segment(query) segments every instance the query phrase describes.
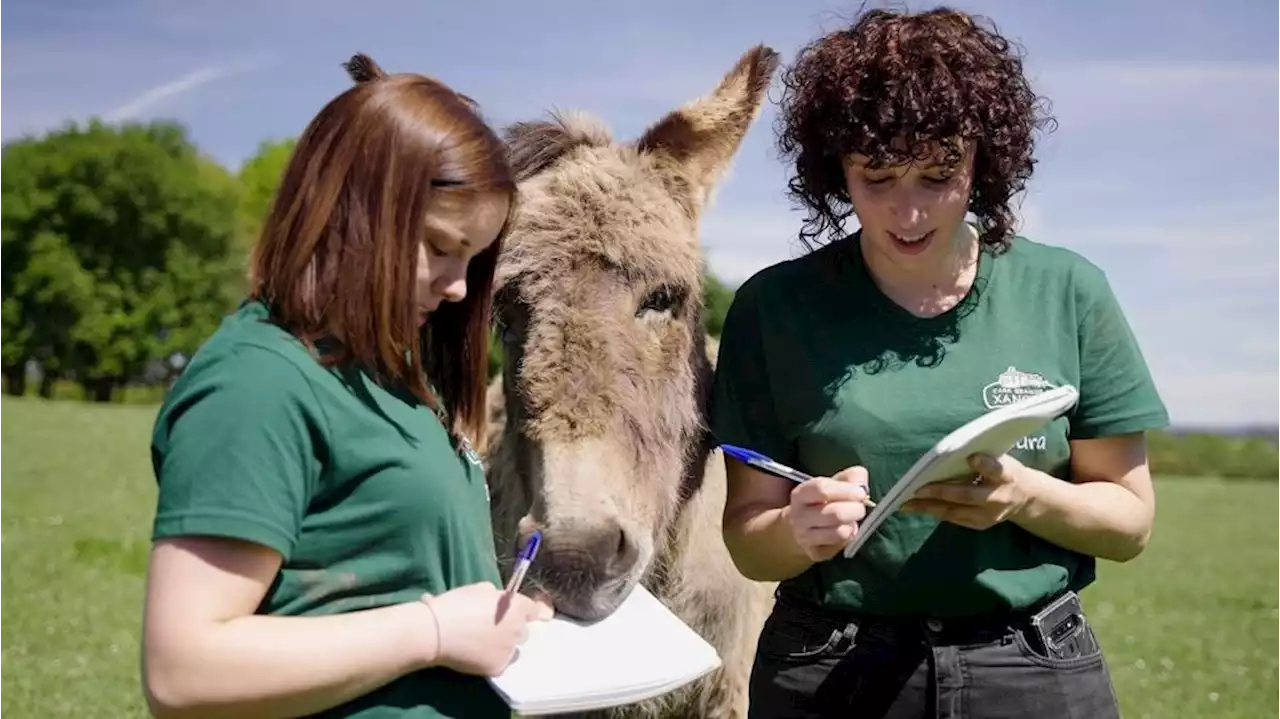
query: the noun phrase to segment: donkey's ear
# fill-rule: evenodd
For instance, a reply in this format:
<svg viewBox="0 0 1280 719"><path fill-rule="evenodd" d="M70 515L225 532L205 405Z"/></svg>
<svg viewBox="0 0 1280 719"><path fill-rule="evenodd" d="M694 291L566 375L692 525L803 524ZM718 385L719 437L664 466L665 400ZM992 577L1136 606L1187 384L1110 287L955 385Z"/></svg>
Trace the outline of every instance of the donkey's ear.
<svg viewBox="0 0 1280 719"><path fill-rule="evenodd" d="M758 45L743 55L710 95L696 99L675 110L647 129L636 143L637 150L658 158L679 176L676 182L690 191L691 213L698 213L712 190L728 168L750 125L759 115L765 92L779 63L778 53L765 45Z"/></svg>

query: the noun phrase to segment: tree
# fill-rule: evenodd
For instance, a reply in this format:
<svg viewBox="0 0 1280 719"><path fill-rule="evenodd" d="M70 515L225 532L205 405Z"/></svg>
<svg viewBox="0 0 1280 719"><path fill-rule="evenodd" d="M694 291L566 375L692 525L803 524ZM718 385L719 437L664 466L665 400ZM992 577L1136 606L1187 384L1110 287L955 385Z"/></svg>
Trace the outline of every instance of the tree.
<svg viewBox="0 0 1280 719"><path fill-rule="evenodd" d="M237 212L237 238L232 252L240 276L231 291L238 296L244 293L250 253L257 240L279 187L283 174L296 146L296 138L273 139L260 142L255 154L242 165L238 173L238 178L241 188L241 197Z"/></svg>
<svg viewBox="0 0 1280 719"><path fill-rule="evenodd" d="M734 292L709 270L705 270L702 290L704 306L704 323L708 334L718 339L723 331L725 316L734 297Z"/></svg>
<svg viewBox="0 0 1280 719"><path fill-rule="evenodd" d="M169 122L109 126L94 119L82 127L73 123L40 137L25 137L4 146L2 180L3 363L9 391L20 391L22 368L29 359L38 363L46 376L75 378L96 401L110 401L115 387L140 375L151 361L164 361L175 353L192 353L234 301L226 292L234 268L228 257L235 234L239 184L223 168L197 151L182 126Z"/></svg>

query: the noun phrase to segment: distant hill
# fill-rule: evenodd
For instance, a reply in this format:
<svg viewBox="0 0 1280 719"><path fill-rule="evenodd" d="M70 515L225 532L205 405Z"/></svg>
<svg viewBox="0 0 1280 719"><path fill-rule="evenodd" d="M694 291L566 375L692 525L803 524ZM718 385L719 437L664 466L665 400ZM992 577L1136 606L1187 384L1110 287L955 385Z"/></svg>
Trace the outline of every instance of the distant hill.
<svg viewBox="0 0 1280 719"><path fill-rule="evenodd" d="M1200 435L1209 435L1240 438L1258 438L1266 440L1274 444L1280 444L1280 425L1245 425L1234 427L1212 426L1178 425L1170 428L1167 433L1177 436Z"/></svg>

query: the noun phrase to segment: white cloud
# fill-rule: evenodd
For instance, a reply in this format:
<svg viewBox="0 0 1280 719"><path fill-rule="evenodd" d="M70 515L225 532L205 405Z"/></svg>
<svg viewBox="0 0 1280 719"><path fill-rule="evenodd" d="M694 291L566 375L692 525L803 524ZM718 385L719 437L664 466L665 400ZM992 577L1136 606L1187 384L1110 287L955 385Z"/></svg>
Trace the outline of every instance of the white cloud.
<svg viewBox="0 0 1280 719"><path fill-rule="evenodd" d="M211 63L207 52L197 47L171 47L151 26L159 18L151 17L130 29L130 36L108 30L80 34L72 29L47 37L20 37L18 42L5 47L5 60L13 60L4 69L6 109L3 136L6 140L26 133L40 134L68 121L81 122L94 115L112 123L158 115L183 116L181 104L217 82L262 68L274 57L273 51L218 51L227 61ZM177 77L168 74L183 66L196 68Z"/></svg>
<svg viewBox="0 0 1280 719"><path fill-rule="evenodd" d="M1274 64L1233 61L1203 61L1187 62L1165 61L1108 61L1079 61L1057 66L1050 65L1038 72L1033 69L1027 73L1030 77L1063 89L1078 89L1093 88L1109 94L1108 90L1121 92L1124 97L1139 102L1153 92L1168 97L1180 96L1186 89L1222 88L1234 85L1254 87L1269 84L1273 89L1280 75L1280 67Z"/></svg>
<svg viewBox="0 0 1280 719"><path fill-rule="evenodd" d="M1202 425L1239 426L1243 424L1277 423L1277 393L1280 383L1275 372L1246 372L1232 371L1229 366L1183 372L1165 371L1157 361L1151 361L1153 378L1170 413L1173 425Z"/></svg>
<svg viewBox="0 0 1280 719"><path fill-rule="evenodd" d="M250 62L225 65L213 65L190 72L175 80L161 84L151 88L104 114L103 119L109 122L115 122L135 119L151 111L166 101L183 94L189 93L205 85L230 75L252 70L257 64Z"/></svg>
<svg viewBox="0 0 1280 719"><path fill-rule="evenodd" d="M738 209L742 206L737 203L715 207L704 217L701 229L702 243L713 271L724 280L732 284L738 284L766 266L798 256L805 251L797 236L802 224L802 214L790 211L783 202L778 202L773 208Z"/></svg>
<svg viewBox="0 0 1280 719"><path fill-rule="evenodd" d="M1072 87L1093 86L1127 91L1131 99L1142 100L1131 93L1146 95L1155 92L1167 97L1180 96L1186 89L1229 89L1233 87L1257 87L1269 85L1273 90L1280 75L1280 67L1275 64L1229 60L1219 61L1119 61L1077 61L1061 67L1050 67L1039 77L1049 81L1067 82Z"/></svg>
<svg viewBox="0 0 1280 719"><path fill-rule="evenodd" d="M1051 100L1054 114L1064 126L1076 130L1094 126L1133 129L1146 122L1151 131L1175 129L1206 121L1234 129L1266 134L1267 141L1273 141L1277 107L1277 91L1280 69L1274 64L1232 62L1160 63L1110 62L1084 62L1029 72L1036 90Z"/></svg>

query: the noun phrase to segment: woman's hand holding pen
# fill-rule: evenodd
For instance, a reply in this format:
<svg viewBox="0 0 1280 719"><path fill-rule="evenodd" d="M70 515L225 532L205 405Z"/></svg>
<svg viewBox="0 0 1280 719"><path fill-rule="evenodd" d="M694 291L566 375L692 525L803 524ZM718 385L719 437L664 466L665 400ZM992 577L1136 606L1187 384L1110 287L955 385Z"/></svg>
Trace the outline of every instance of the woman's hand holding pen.
<svg viewBox="0 0 1280 719"><path fill-rule="evenodd" d="M867 514L868 489L869 477L864 467L850 467L830 477L815 477L797 485L791 492L787 516L796 541L812 561L822 561L837 555L856 535L858 524Z"/></svg>
<svg viewBox="0 0 1280 719"><path fill-rule="evenodd" d="M501 673L509 663L517 647L527 636L529 622L549 620L553 614L552 606L545 596L531 597L518 592L507 593L503 588L481 581L434 596L424 595L421 602L433 614L435 634L434 649L427 647L429 654L426 665L447 667L466 674L492 676Z"/></svg>

